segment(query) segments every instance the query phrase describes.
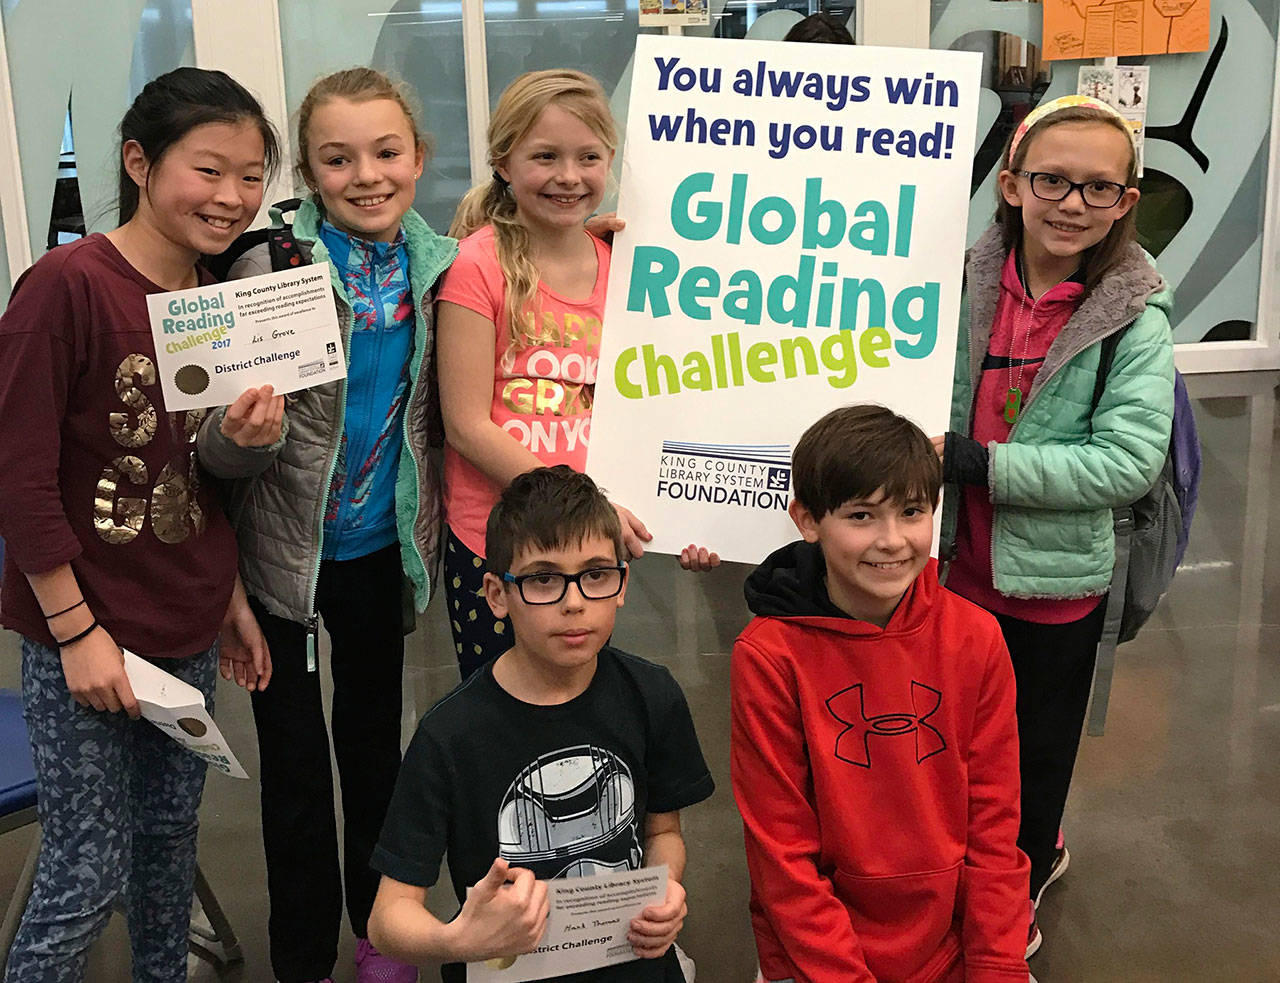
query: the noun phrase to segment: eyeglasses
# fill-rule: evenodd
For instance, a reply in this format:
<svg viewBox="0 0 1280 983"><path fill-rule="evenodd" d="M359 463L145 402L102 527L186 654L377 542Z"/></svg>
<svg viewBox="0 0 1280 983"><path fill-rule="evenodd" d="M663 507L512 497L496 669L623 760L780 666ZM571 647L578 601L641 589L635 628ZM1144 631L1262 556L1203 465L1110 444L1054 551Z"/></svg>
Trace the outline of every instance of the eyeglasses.
<svg viewBox="0 0 1280 983"><path fill-rule="evenodd" d="M1079 190L1085 204L1090 207L1103 209L1114 207L1120 200L1127 189L1126 185L1115 182L1100 180L1079 183L1070 181L1063 176L1049 172L1031 172L1019 169L1016 173L1029 179L1033 194L1038 198L1049 201L1063 201L1074 191Z"/></svg>
<svg viewBox="0 0 1280 983"><path fill-rule="evenodd" d="M515 584L523 601L532 605L542 605L558 603L565 597L570 583L575 584L584 599L593 600L612 598L621 593L627 564L621 563L615 566L586 569L575 574L566 574L555 572L540 572L518 576L508 572L502 575L503 582Z"/></svg>

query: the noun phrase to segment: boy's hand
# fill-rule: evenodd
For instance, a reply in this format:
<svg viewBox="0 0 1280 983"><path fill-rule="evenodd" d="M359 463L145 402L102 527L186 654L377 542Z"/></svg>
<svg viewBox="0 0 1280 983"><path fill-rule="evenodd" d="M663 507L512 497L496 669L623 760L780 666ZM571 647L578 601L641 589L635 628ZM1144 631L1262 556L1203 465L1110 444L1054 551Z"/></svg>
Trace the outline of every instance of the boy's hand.
<svg viewBox="0 0 1280 983"><path fill-rule="evenodd" d="M546 884L536 879L531 871L521 868L511 868L505 859L497 857L483 879L470 889L462 909L453 924L457 931L456 953L464 961L472 962L498 957L525 954L536 948L544 933L549 912Z"/></svg>
<svg viewBox="0 0 1280 983"><path fill-rule="evenodd" d="M666 899L663 903L645 908L638 919L632 920L627 938L635 953L642 958L658 958L664 955L676 938L687 914L686 893L682 885L676 880L668 878Z"/></svg>
<svg viewBox="0 0 1280 983"><path fill-rule="evenodd" d="M615 503L611 503L619 515L624 545L632 558L638 558L644 554L644 544L652 540L652 535L638 518L627 509Z"/></svg>
<svg viewBox="0 0 1280 983"><path fill-rule="evenodd" d="M940 462L944 460L944 456L946 439L945 435L931 437L930 441L936 454Z"/></svg>
<svg viewBox="0 0 1280 983"><path fill-rule="evenodd" d="M721 561L718 554L710 551L704 547L699 547L694 544L690 544L680 554L680 566L687 571L706 572L718 566Z"/></svg>
<svg viewBox="0 0 1280 983"><path fill-rule="evenodd" d="M222 434L241 447L266 447L275 443L281 435L284 406L284 396L274 396L273 386L265 385L260 388L250 388L227 407L220 428Z"/></svg>

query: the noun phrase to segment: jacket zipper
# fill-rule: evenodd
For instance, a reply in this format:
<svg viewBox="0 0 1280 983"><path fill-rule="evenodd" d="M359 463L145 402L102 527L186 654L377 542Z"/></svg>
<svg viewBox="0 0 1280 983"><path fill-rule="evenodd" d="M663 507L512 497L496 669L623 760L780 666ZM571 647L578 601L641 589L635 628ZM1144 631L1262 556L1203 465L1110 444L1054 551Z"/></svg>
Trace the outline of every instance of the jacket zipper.
<svg viewBox="0 0 1280 983"><path fill-rule="evenodd" d="M429 371L425 328L423 330L423 343L417 380L411 376L402 423L402 446L407 453L413 469L415 508L409 537L409 544L423 572L424 593L429 602L431 594L431 576L415 536L418 516L422 508L420 493L420 464L408 439L408 425L414 397L422 380L423 371ZM444 266L437 265L429 271L423 271L420 282L431 284L423 292L420 300L414 295L416 318L414 329L416 346L418 329L426 317L431 289L456 258L457 252L456 247ZM408 263L406 274L411 295L415 293L412 260L406 234L406 256ZM417 606L415 593L414 602L415 612Z"/></svg>
<svg viewBox="0 0 1280 983"><path fill-rule="evenodd" d="M420 499L419 462L408 437L408 426L413 400L422 379L423 371L429 371L426 340L426 332L424 328L423 333L423 351L419 357L420 361L417 379L411 378L405 404L401 431L402 445L412 465L416 505L409 536L409 543L423 572L425 596L429 599L431 594L431 585L430 572L416 540L416 530L418 515L422 507ZM430 289L423 292L421 303L417 303L417 316L420 320L426 316ZM418 325L415 322L415 343ZM414 288L410 279L410 292ZM413 604L416 611L416 596Z"/></svg>
<svg viewBox="0 0 1280 983"><path fill-rule="evenodd" d="M1139 313L1115 329L1106 333L1100 338L1092 339L1069 354L1061 364L1062 369L1082 352L1094 344L1099 344L1111 335L1127 329L1139 318ZM1011 428L1005 443L1012 443L1014 435L1035 397L1043 390L1043 386L1037 387L1034 387L1026 402L1021 408ZM994 502L992 512L992 534L987 543L993 588L999 590L995 586L996 573L994 563L994 542L996 511ZM1051 380L1061 368L1050 374ZM976 412L976 386L975 388L974 406ZM1037 373L1036 381L1042 381ZM972 420L970 428L972 431Z"/></svg>
<svg viewBox="0 0 1280 983"><path fill-rule="evenodd" d="M316 605L324 535L323 531L325 510L337 464L338 453L344 428L347 392L347 381L345 377L341 382L342 394L339 410L338 425L335 431L337 438L332 451L328 475L324 484L320 508L316 558L310 586L309 608L311 613L306 622L306 649L307 671L314 672L317 668L319 618ZM343 340L345 365L348 372L350 367L350 337L352 324L349 318L347 335ZM331 282L340 275L329 261L326 249L325 262L330 266ZM341 298L345 292L345 288L337 295ZM351 309L344 299L349 314Z"/></svg>

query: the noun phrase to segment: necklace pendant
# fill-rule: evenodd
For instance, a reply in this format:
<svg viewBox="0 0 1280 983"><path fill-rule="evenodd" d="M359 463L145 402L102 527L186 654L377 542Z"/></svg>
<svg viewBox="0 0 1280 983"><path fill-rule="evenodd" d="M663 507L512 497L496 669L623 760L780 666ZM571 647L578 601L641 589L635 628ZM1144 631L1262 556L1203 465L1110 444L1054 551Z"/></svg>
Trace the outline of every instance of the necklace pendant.
<svg viewBox="0 0 1280 983"><path fill-rule="evenodd" d="M1004 420L1011 424L1016 421L1020 412L1022 400L1022 390L1018 387L1011 387L1007 390L1004 411Z"/></svg>

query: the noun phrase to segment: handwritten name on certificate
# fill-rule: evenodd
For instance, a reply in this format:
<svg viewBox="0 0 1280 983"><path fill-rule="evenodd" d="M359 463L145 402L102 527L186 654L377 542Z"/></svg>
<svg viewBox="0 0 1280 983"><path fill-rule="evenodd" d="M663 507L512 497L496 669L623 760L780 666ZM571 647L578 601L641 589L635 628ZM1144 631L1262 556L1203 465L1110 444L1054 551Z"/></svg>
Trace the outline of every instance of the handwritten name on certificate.
<svg viewBox="0 0 1280 983"><path fill-rule="evenodd" d="M467 983L521 983L591 970L637 958L626 938L630 923L646 907L662 903L667 895L668 867L661 865L631 871L580 878L559 878L547 882L550 910L545 933L539 946L531 953L467 964Z"/></svg>
<svg viewBox="0 0 1280 983"><path fill-rule="evenodd" d="M170 412L229 404L248 388L271 384L277 396L346 377L346 366L327 264L315 264L198 288L148 295L147 301L165 407Z"/></svg>

